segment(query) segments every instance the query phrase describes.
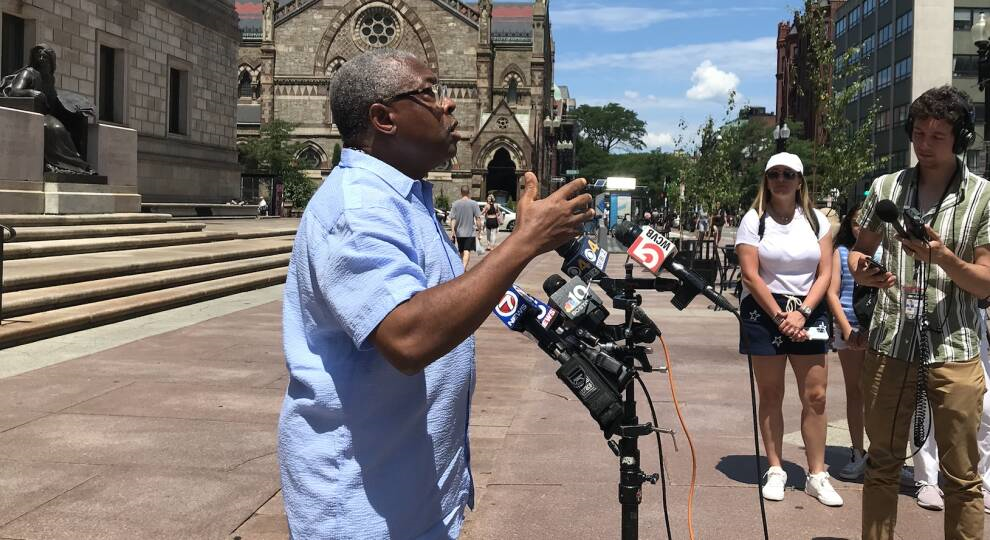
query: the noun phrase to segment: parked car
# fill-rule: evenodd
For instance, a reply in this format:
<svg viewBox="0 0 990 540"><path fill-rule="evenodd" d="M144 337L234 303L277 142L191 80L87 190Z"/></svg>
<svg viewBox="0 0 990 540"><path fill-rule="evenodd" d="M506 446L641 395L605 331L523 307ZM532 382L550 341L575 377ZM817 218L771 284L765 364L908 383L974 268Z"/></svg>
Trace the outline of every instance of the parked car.
<svg viewBox="0 0 990 540"><path fill-rule="evenodd" d="M499 228L501 230L511 232L514 230L516 218L516 213L500 203L496 203L496 206L503 215L503 221ZM486 202L479 202L479 207L483 212L486 205Z"/></svg>

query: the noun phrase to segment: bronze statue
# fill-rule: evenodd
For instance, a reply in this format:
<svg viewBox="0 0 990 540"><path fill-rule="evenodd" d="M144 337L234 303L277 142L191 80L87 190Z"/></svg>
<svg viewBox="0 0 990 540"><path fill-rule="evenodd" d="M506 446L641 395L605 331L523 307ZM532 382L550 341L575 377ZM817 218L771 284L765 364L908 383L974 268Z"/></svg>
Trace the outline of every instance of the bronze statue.
<svg viewBox="0 0 990 540"><path fill-rule="evenodd" d="M80 150L84 150L88 119L94 116L94 107L85 97L65 91L59 95L54 86L54 75L56 67L56 56L53 47L40 43L31 49L29 65L0 80L0 95L8 97L29 97L35 100L35 111L45 115L45 154L44 159L46 172L88 174L96 174L80 154Z"/></svg>

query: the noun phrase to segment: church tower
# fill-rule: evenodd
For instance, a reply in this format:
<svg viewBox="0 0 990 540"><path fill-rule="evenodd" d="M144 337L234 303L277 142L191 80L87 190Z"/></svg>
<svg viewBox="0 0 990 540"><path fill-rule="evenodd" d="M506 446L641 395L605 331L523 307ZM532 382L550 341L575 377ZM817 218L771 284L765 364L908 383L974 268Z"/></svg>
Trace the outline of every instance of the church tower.
<svg viewBox="0 0 990 540"><path fill-rule="evenodd" d="M494 70L492 41L491 36L492 4L490 0L481 0L477 6L480 12L478 41L476 53L477 69L477 79L479 110L482 114L492 112L493 103L492 79Z"/></svg>

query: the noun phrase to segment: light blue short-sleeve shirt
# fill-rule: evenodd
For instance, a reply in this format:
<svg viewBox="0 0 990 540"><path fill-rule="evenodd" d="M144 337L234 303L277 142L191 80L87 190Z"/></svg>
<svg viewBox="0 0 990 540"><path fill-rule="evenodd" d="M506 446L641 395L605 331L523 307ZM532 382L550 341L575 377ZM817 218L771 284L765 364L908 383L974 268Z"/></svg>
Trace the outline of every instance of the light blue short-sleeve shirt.
<svg viewBox="0 0 990 540"><path fill-rule="evenodd" d="M473 506L473 483L469 468L468 417L475 376L473 336L413 377L399 373L373 346L368 336L394 308L417 293L458 277L465 269L434 214L431 184L411 179L377 158L349 149L309 203L298 228L285 289L283 321L284 350L290 378L279 421L278 450L284 500L291 534L295 539L456 539L462 523L464 505ZM445 313L423 312L423 324Z"/></svg>

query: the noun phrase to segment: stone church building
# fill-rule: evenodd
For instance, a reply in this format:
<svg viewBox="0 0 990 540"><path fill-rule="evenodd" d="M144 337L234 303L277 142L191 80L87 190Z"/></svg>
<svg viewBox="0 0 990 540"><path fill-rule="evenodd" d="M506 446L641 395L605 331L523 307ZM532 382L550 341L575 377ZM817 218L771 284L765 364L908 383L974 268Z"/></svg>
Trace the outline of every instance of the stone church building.
<svg viewBox="0 0 990 540"><path fill-rule="evenodd" d="M275 0L261 0L258 28L245 28L243 17L238 79L238 140L256 136L259 126L276 118L296 123L295 138L305 145L298 158L311 166L313 176L324 176L332 168L333 150L341 141L330 111L329 87L335 72L349 59L367 50L391 48L412 52L438 74L439 80L450 88L458 109L453 113L470 139L460 143L455 158L429 175L431 180L438 183L434 193L444 193L452 200L457 198L459 185L470 184L474 198L493 191L500 200L516 200L519 176L529 169L539 174L543 193L549 191L559 150L566 153L572 127L565 112L574 102L563 97L553 83L554 48L547 10L547 0L494 4L489 0L471 4L455 0L293 0L276 4Z"/></svg>

